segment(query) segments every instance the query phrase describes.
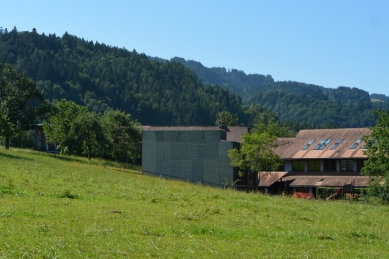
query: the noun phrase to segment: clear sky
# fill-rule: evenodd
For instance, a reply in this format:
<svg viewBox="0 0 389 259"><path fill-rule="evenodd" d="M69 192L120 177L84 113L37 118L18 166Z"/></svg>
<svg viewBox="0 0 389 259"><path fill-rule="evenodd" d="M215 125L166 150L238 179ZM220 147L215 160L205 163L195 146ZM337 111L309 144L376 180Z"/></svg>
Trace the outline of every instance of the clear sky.
<svg viewBox="0 0 389 259"><path fill-rule="evenodd" d="M239 1L197 0L151 0L113 0L109 1L91 0L69 0L65 1L41 0L14 0L0 2L0 26L11 31L14 26L20 31L30 31L35 27L38 33L62 35L66 32L85 39L133 50L148 55L169 59L176 56L201 62L204 66L211 67L215 66L242 70L247 73L270 74L277 81L288 80L314 84L332 88L340 86L356 87L374 93L389 95L389 0L328 0L324 1L304 0L243 0Z"/></svg>

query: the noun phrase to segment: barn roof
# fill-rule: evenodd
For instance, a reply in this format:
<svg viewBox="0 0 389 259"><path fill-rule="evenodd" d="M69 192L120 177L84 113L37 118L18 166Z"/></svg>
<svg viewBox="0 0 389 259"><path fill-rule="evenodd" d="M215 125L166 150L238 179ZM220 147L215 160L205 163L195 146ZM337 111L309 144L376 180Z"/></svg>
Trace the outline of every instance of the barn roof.
<svg viewBox="0 0 389 259"><path fill-rule="evenodd" d="M275 152L280 155L281 159L331 159L354 158L367 158L363 153L363 148L365 144L361 139L362 137L370 134L370 129L366 128L349 128L347 129L324 129L300 130L295 138L279 138L277 142L279 146L275 148Z"/></svg>

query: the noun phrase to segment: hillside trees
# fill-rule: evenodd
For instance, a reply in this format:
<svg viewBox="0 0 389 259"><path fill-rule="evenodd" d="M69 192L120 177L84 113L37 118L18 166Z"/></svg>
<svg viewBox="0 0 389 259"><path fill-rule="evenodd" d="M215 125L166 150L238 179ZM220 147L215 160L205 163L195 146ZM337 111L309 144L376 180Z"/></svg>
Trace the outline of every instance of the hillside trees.
<svg viewBox="0 0 389 259"><path fill-rule="evenodd" d="M45 35L33 32L20 32L0 34L0 62L6 62L13 63L18 70L23 71L29 76L35 78L40 89L45 91L50 101L54 102L65 98L79 104L86 105L89 110L101 114L110 108L120 110L132 115L132 118L143 124L158 125L213 125L217 112L226 111L243 118L242 103L240 98L221 87L205 86L194 72L186 68L181 64L173 61L165 62L150 61L146 55L124 49L82 39L68 33L59 38L54 34Z"/></svg>
<svg viewBox="0 0 389 259"><path fill-rule="evenodd" d="M0 132L5 139L5 148L9 150L10 138L15 134L30 129L37 121L40 117L42 118L49 110L49 106L44 97L44 93L38 90L33 79L29 78L23 73L18 73L9 63L3 67L0 63L0 127L1 125Z"/></svg>

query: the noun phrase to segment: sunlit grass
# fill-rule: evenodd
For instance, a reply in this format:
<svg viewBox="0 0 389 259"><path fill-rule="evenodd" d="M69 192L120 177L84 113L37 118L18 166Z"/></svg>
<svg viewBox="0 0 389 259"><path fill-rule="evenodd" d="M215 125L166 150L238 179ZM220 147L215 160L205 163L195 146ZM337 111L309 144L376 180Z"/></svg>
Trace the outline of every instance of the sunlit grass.
<svg viewBox="0 0 389 259"><path fill-rule="evenodd" d="M389 207L351 202L329 202L267 196L213 188L141 175L140 168L127 166L100 160L89 160L76 157L56 156L27 150L13 149L7 151L0 149L0 258L146 258L150 257L163 258L385 258L389 253L389 228L387 222Z"/></svg>

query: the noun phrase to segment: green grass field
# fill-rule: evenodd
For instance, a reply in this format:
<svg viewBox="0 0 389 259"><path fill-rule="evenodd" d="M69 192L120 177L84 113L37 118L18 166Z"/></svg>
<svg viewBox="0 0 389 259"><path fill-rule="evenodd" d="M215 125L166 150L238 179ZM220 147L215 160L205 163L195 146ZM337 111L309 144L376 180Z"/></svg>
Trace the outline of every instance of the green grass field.
<svg viewBox="0 0 389 259"><path fill-rule="evenodd" d="M6 151L0 148L0 258L210 258L389 258L389 207L344 201L331 202L266 196L259 194L219 189L141 175L140 168L126 168L99 160L88 161L82 158L50 155L27 150L13 149Z"/></svg>

